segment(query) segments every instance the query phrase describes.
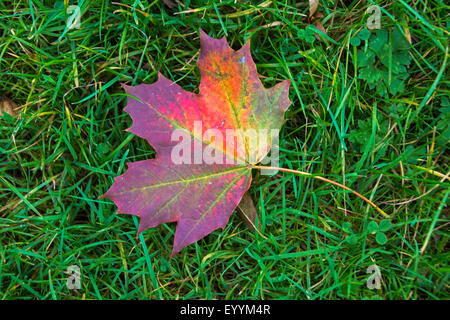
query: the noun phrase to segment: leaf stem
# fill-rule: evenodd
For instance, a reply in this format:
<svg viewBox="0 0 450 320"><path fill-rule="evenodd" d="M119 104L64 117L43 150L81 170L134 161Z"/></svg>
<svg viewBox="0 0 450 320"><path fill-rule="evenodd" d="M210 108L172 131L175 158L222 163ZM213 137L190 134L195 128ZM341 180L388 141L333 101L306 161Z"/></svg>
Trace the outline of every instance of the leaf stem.
<svg viewBox="0 0 450 320"><path fill-rule="evenodd" d="M291 169L277 167L263 166L254 165L253 168L258 169L275 170L287 172L309 177L324 181L331 184L335 185L349 191L362 199L369 204L385 217L390 219L390 216L381 209L374 203L370 200L356 191L344 185L339 183L320 176L305 172Z"/></svg>

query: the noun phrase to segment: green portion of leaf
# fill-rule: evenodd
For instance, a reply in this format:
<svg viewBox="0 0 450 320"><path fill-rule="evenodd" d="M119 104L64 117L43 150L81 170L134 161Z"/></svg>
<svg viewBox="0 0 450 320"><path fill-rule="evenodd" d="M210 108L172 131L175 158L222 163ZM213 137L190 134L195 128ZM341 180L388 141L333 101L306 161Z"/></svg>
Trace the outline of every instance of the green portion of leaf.
<svg viewBox="0 0 450 320"><path fill-rule="evenodd" d="M345 240L345 241L351 245L356 245L357 243L357 236L353 234L348 236L347 236Z"/></svg>
<svg viewBox="0 0 450 320"><path fill-rule="evenodd" d="M342 228L344 232L352 234L350 233L353 233L351 226L351 223L347 222L344 222Z"/></svg>
<svg viewBox="0 0 450 320"><path fill-rule="evenodd" d="M386 244L388 240L386 236L383 232L377 232L376 236L376 240L378 244L382 245Z"/></svg>
<svg viewBox="0 0 450 320"><path fill-rule="evenodd" d="M350 41L350 44L354 46L359 46L361 44L361 40L357 37L353 37Z"/></svg>
<svg viewBox="0 0 450 320"><path fill-rule="evenodd" d="M359 33L358 35L360 39L364 40L368 40L371 34L369 30L367 29L362 29Z"/></svg>
<svg viewBox="0 0 450 320"><path fill-rule="evenodd" d="M366 81L371 90L375 89L380 96L396 95L402 92L409 76L407 66L410 65L412 59L409 51L410 45L402 34L396 29L390 32L386 30L378 30L374 33L366 32L363 30L350 41L353 45L359 45L359 40L353 39L362 39L368 37L368 45L358 50L356 57L356 62L358 69L358 77Z"/></svg>
<svg viewBox="0 0 450 320"><path fill-rule="evenodd" d="M379 230L385 232L391 229L392 225L390 221L391 220L386 219L384 220L382 220L379 225Z"/></svg>
<svg viewBox="0 0 450 320"><path fill-rule="evenodd" d="M375 221L371 221L368 225L368 229L369 233L373 233L372 234L378 231L379 229L378 230L378 225Z"/></svg>

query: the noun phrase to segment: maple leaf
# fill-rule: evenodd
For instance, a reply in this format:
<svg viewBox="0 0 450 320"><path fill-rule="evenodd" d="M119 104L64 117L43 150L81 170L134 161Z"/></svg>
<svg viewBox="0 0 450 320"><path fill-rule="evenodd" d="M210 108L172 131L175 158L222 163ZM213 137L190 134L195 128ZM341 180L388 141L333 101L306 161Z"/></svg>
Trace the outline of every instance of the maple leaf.
<svg viewBox="0 0 450 320"><path fill-rule="evenodd" d="M132 126L127 130L147 140L156 151L156 158L127 164L129 168L123 175L116 177L110 189L102 196L113 200L118 208L118 213L136 215L140 217L138 233L162 223L177 222L172 256L186 246L199 240L216 229L225 227L231 214L235 210L251 183L252 164L260 162L270 150L270 143L259 143L256 148L240 136L225 141L197 134L196 127L199 123L205 129L214 129L225 137L228 129L243 132L247 130L260 130L269 136L271 129L279 130L284 122L284 113L291 103L288 96L290 81L286 80L268 89L264 88L259 78L250 51L250 40L240 49L236 51L229 46L225 38L213 39L200 30L201 52L197 63L201 76L201 80L198 94L185 91L177 84L158 74L158 81L150 85L142 84L134 87L124 86L129 98L125 110L133 120ZM224 161L213 163L207 163L194 158L194 163L174 163L172 154L179 141L173 141L173 130L182 130L190 136L188 150L208 152Z"/></svg>

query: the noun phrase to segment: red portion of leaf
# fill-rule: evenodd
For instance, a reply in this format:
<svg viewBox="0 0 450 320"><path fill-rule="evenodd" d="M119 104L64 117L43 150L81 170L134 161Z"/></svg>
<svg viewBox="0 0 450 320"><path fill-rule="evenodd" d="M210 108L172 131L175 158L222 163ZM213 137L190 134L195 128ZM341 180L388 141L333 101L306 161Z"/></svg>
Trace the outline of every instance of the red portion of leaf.
<svg viewBox="0 0 450 320"><path fill-rule="evenodd" d="M250 169L243 167L220 165L209 165L203 164L182 166L173 164L170 158L161 157L157 159L152 159L128 164L128 169L125 174L115 178L115 182L105 196L113 200L118 208L118 213L133 214L140 217L139 233L148 228L154 227L162 223L178 221L178 225L176 231L173 255L184 247L202 238L217 228L224 228L228 221L231 214L239 203L242 196L248 188L251 180Z"/></svg>

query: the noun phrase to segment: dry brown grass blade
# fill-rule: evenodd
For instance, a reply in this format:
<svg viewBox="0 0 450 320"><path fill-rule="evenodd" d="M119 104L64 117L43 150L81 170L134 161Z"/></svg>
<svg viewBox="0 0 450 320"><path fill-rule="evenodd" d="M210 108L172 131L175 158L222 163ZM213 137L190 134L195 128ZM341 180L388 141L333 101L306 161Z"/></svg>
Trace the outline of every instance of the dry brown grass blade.
<svg viewBox="0 0 450 320"><path fill-rule="evenodd" d="M253 166L253 168L257 169L276 170L293 173L296 174L303 176L307 176L316 179L321 180L326 182L337 186L351 192L369 204L386 218L390 218L390 216L386 213L373 202L369 199L362 195L356 191L344 185L329 179L325 178L321 176L314 175L306 172L295 170L283 168L276 167L258 166Z"/></svg>

